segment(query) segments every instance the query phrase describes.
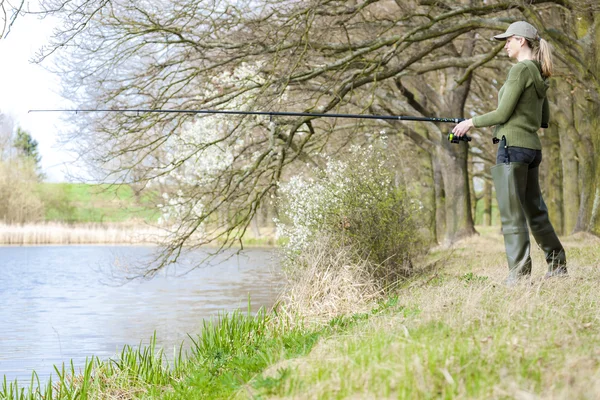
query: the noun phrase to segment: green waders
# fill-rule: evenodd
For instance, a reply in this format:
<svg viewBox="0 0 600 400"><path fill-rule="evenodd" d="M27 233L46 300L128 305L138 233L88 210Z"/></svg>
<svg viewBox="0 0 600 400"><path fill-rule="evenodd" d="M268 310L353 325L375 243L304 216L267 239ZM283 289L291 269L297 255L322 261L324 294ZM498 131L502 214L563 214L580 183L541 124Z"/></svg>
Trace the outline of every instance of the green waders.
<svg viewBox="0 0 600 400"><path fill-rule="evenodd" d="M516 283L519 278L530 276L532 268L530 254L530 244L528 224L537 243L544 252L548 266L546 277L567 275L565 252L548 218L548 211L542 196L539 184L539 167L531 168L527 162L510 162L505 140L502 141L500 149L504 144L505 162L492 167L491 172L494 183L501 220L509 271L506 283L510 285Z"/></svg>
<svg viewBox="0 0 600 400"><path fill-rule="evenodd" d="M533 235L537 243L544 253L546 261L548 265L548 270L546 277L565 275L567 274L566 261L566 255L564 249L553 228L549 220L547 207L542 197L541 190L539 186L539 167L528 170L527 179L527 189L525 195L524 209Z"/></svg>

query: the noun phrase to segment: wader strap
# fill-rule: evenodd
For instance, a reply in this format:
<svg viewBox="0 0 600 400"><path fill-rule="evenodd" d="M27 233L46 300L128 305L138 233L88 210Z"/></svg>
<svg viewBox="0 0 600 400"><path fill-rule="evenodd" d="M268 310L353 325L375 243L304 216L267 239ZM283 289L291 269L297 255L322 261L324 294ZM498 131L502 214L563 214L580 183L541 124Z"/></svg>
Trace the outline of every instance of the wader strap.
<svg viewBox="0 0 600 400"><path fill-rule="evenodd" d="M500 142L500 147L501 145L504 149L504 162L505 164L509 164L510 163L510 159L509 154L507 143L505 136L502 136L502 138Z"/></svg>

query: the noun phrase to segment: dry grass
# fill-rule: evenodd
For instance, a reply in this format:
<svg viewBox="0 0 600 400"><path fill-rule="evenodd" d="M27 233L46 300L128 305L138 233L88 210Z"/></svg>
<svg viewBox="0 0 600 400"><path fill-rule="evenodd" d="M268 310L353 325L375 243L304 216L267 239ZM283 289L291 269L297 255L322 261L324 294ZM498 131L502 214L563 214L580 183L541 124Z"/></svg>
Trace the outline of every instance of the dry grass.
<svg viewBox="0 0 600 400"><path fill-rule="evenodd" d="M104 224L89 224L73 225L49 223L47 224L34 224L12 225L0 224L0 245L63 245L86 244L132 244L155 243L165 235L164 231L144 225Z"/></svg>
<svg viewBox="0 0 600 400"><path fill-rule="evenodd" d="M286 272L287 284L280 299L281 306L279 312L286 315L286 320L309 320L313 322L320 322L327 321L336 316L368 310L372 308L377 300L381 298L382 291L374 281L369 273L370 269L366 261L356 264L347 263L350 258L346 250L342 249L334 254L330 249L325 237L321 242L314 245L295 260L294 269Z"/></svg>
<svg viewBox="0 0 600 400"><path fill-rule="evenodd" d="M496 229L482 229L483 235L463 241L451 249L436 249L422 265L438 265L423 269L423 275L410 281L398 293L397 305L386 312L372 317L343 334L334 336L320 342L307 356L272 366L263 376L277 377L278 371L289 370L289 378L283 379L268 392L268 398L326 399L331 398L381 398L589 399L600 399L600 309L598 290L600 277L600 239L585 235L578 235L564 239L571 276L566 279L542 280L545 270L541 250L534 250L534 277L514 288L505 288L501 283L507 273L502 238Z"/></svg>

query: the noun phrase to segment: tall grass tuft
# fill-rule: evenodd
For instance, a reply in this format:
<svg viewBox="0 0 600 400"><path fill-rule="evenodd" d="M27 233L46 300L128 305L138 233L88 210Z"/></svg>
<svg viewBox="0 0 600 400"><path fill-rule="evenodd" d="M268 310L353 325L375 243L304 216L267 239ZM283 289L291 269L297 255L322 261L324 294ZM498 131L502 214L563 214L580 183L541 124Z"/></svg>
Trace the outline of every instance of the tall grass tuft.
<svg viewBox="0 0 600 400"><path fill-rule="evenodd" d="M351 250L347 248L339 248L335 253L330 250L337 247L328 237L323 237L321 241L317 242L296 257L294 261L296 268L287 268L287 287L282 291L281 302L286 305L279 309L280 314L285 314L289 320L294 320L294 316L300 315L313 321L318 320L327 320L336 316L368 311L383 294L383 287L375 280L369 272L370 268L369 262L365 260L348 263L352 256L348 254Z"/></svg>
<svg viewBox="0 0 600 400"><path fill-rule="evenodd" d="M174 393L165 398L172 399L229 399L238 396L245 398L252 397L253 388L248 384L254 377L270 365L280 360L307 354L327 329L307 330L300 323L288 324L286 319L273 313L267 313L262 309L255 315L238 311L220 316L215 320L204 322L202 334L194 338L188 365L188 377L173 385Z"/></svg>
<svg viewBox="0 0 600 400"><path fill-rule="evenodd" d="M17 381L10 382L4 377L0 391L0 400L60 400L120 398L130 398L137 394L163 388L181 377L186 365L182 352L182 346L175 352L173 361L169 364L162 349L156 349L156 336L154 335L147 346L140 346L136 348L129 346L124 347L118 358L104 361L94 357L86 360L85 364L81 370L77 369L72 361L68 367L63 364L60 368L55 365L56 381L51 378L45 383L40 382L38 375L34 372L28 386L24 386Z"/></svg>
<svg viewBox="0 0 600 400"><path fill-rule="evenodd" d="M104 372L105 376L115 376L120 374L128 378L158 385L163 385L168 384L173 376L178 374L178 367L182 362L176 358L174 364L175 368L169 368L166 358L162 349L156 350L156 337L154 334L148 346L141 345L136 348L126 345L121 352L120 357L115 360L111 360Z"/></svg>
<svg viewBox="0 0 600 400"><path fill-rule="evenodd" d="M87 360L82 373L78 373L72 361L67 369L63 363L62 368L54 367L57 375L57 380L54 384L51 377L46 384L42 384L36 372L32 372L32 377L28 387L24 387L16 380L13 382L7 382L6 376L4 376L0 393L0 400L37 400L41 399L48 400L56 399L60 400L73 399L87 399L93 380L92 373L94 366L94 356L91 360Z"/></svg>
<svg viewBox="0 0 600 400"><path fill-rule="evenodd" d="M195 339L191 338L193 345L193 353L199 356L205 356L215 351L223 354L233 352L253 342L263 332L267 329L267 324L269 320L265 311L262 309L254 316L250 316L250 310L245 316L241 311L237 310L230 314L219 317L217 320L204 320L203 325L202 334Z"/></svg>

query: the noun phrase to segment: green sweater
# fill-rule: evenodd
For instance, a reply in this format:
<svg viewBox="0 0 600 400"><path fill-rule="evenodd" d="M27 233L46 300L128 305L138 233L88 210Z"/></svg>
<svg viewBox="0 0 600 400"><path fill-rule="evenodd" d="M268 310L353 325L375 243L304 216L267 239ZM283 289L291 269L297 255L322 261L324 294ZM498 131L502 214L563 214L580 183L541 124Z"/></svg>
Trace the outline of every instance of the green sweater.
<svg viewBox="0 0 600 400"><path fill-rule="evenodd" d="M546 94L549 85L547 80L542 78L539 65L536 61L524 60L513 66L509 72L507 80L500 90L498 96L498 108L492 112L472 118L473 125L478 128L495 125L494 137L501 139L504 135L507 141L507 145L511 147L520 147L541 150L541 143L536 132L541 127L547 128L549 119L549 106Z"/></svg>

